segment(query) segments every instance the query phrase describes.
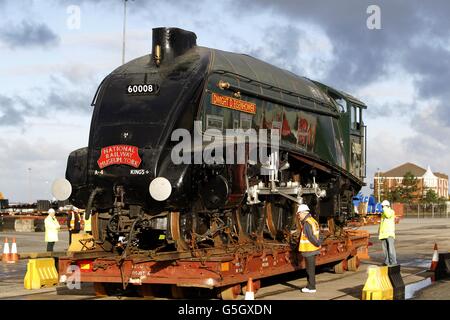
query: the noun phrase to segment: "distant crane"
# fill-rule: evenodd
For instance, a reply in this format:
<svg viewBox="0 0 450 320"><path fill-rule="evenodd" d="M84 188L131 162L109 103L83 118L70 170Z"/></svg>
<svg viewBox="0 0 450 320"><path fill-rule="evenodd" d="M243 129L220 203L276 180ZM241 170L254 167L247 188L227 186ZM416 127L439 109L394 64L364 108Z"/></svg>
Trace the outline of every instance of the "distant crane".
<svg viewBox="0 0 450 320"><path fill-rule="evenodd" d="M31 170L33 169L29 168L28 169L28 181L29 197L29 203L32 203L32 195L31 178Z"/></svg>

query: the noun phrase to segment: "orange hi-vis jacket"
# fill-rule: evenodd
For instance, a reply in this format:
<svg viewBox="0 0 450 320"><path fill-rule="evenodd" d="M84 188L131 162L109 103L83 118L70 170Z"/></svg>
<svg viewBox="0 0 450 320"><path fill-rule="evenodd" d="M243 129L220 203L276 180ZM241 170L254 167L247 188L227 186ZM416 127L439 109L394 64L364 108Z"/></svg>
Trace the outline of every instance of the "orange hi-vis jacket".
<svg viewBox="0 0 450 320"><path fill-rule="evenodd" d="M310 242L304 230L303 229L301 235L300 239L299 250L301 252L310 252L320 250L321 246L316 246ZM314 236L318 239L319 239L319 225L316 220L312 217L311 216L306 219L304 223L307 223L311 225Z"/></svg>

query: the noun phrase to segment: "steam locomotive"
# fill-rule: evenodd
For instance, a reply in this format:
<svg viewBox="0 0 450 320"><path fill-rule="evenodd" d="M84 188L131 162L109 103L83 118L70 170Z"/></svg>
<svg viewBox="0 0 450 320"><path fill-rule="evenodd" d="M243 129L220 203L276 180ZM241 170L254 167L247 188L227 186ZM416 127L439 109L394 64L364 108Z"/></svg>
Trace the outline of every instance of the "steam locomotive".
<svg viewBox="0 0 450 320"><path fill-rule="evenodd" d="M92 215L93 236L105 251L129 252L156 251L185 251L195 248L221 247L248 241L288 241L292 230L297 228L295 214L298 205L305 202L322 225L332 220L337 226L353 216L352 199L364 184L366 151L366 128L361 117L366 105L349 94L281 69L250 56L197 46L195 33L177 28L155 28L153 32L152 53L131 61L117 68L102 81L92 101L93 111L88 147L73 151L68 158L66 176L53 184L53 194L60 200L69 199L71 204L86 210L88 216ZM259 139L256 148L246 136L246 132L264 132L264 139ZM230 150L242 155L240 160L229 161ZM264 147L265 152L256 152Z"/></svg>

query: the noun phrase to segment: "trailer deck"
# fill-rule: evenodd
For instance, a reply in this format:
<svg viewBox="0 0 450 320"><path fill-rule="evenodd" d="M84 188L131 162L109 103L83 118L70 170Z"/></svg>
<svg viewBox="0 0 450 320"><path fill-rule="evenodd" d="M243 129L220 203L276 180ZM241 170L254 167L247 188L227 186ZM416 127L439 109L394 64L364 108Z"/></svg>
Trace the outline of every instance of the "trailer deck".
<svg viewBox="0 0 450 320"><path fill-rule="evenodd" d="M254 279L256 290L260 284L259 279L304 269L305 261L298 251L296 245L292 245L266 241L260 244L238 244L222 248L199 249L189 252L169 252L150 255L134 254L124 258L115 254L96 251L75 252L68 256L59 259L59 266L60 276L71 277L74 269L69 267L74 265L78 267L81 282L90 282L95 283L99 294L106 294L102 284L120 284L125 288L129 285L141 286L146 285L172 285L172 293L187 287L213 289L217 288L222 299L232 299L238 295L250 278ZM369 232L361 230L346 230L345 235L339 239L326 239L316 260L316 265L333 264L335 273L341 273L345 270L358 270L360 259L368 258L367 252Z"/></svg>

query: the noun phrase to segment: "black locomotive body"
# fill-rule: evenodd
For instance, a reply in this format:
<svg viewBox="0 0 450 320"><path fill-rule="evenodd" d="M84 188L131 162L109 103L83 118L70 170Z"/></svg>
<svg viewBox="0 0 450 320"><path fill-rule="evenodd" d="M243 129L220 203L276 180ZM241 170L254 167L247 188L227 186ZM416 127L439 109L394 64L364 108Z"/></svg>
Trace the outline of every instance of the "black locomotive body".
<svg viewBox="0 0 450 320"><path fill-rule="evenodd" d="M70 202L92 214L95 239L107 250L122 250L126 248L141 250L186 250L191 246L222 246L234 241L264 239L287 242L291 230L296 228L295 211L298 203L306 203L323 224L331 218L341 224L352 215L351 199L362 186L365 173L365 127L362 120L363 103L349 95L319 83L298 76L251 57L197 46L195 33L174 28L158 28L153 30L153 52L118 68L105 78L99 87L93 101L94 108L88 147L72 152L68 160L66 176L71 186ZM265 158L250 162L253 150L247 138L236 144L241 133L264 128L269 135ZM229 150L244 150L244 161L226 161ZM223 143L223 148L207 149L214 143ZM204 160L206 153L217 161L210 163ZM279 137L279 148L272 143L274 137Z"/></svg>

